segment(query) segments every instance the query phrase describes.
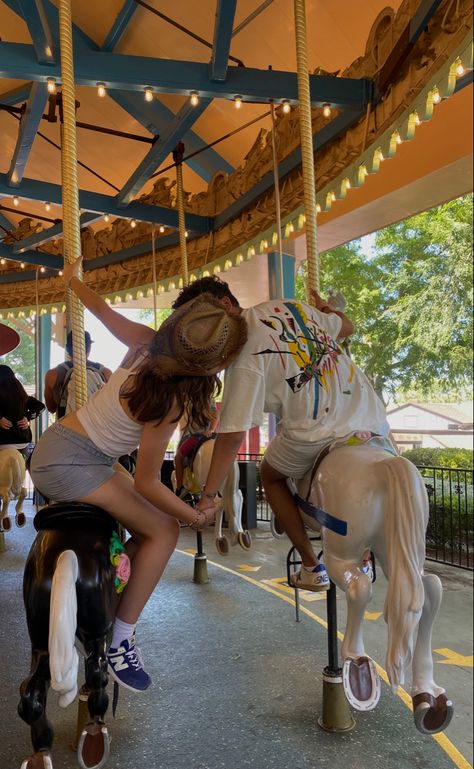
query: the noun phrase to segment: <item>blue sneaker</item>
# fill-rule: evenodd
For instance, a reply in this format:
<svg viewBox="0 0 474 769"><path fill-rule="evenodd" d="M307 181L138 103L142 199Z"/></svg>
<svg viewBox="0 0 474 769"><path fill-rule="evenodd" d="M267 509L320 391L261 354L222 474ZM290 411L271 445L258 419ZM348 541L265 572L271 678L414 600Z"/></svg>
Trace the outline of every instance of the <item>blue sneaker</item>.
<svg viewBox="0 0 474 769"><path fill-rule="evenodd" d="M314 592L327 591L330 587L330 581L324 565L321 562L310 571L303 567L297 572L291 575L290 579L290 583L292 587L300 589L309 590Z"/></svg>
<svg viewBox="0 0 474 769"><path fill-rule="evenodd" d="M135 634L130 638L123 641L121 645L117 648L110 647L108 651L108 671L110 676L118 683L122 686L132 691L139 692L145 691L151 684L151 679L144 669L140 650L135 643Z"/></svg>

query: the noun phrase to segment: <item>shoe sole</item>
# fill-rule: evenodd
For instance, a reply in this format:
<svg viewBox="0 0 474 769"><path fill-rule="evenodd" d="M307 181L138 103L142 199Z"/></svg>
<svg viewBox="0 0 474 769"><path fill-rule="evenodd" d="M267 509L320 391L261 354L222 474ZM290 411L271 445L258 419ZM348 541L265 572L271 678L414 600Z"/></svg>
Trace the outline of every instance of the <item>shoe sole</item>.
<svg viewBox="0 0 474 769"><path fill-rule="evenodd" d="M127 689L135 693L140 694L145 693L151 685L152 682L151 679L148 685L145 689L138 689L131 686L125 683L118 677L113 669L109 663L108 668L108 673L111 678L122 687Z"/></svg>
<svg viewBox="0 0 474 769"><path fill-rule="evenodd" d="M295 584L292 582L290 582L290 587L297 589L305 590L313 592L327 592L330 588L330 584L318 586L312 586L300 584Z"/></svg>

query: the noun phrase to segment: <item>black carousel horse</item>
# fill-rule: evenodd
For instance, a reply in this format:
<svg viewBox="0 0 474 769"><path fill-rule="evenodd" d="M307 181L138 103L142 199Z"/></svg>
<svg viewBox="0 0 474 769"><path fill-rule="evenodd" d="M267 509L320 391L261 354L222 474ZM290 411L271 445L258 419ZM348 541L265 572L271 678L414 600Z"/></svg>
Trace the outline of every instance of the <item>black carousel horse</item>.
<svg viewBox="0 0 474 769"><path fill-rule="evenodd" d="M35 753L23 762L21 769L52 769L51 750L54 733L46 715L47 694L50 684L59 694L59 704L65 707L73 701L77 692L78 655L75 646L76 642L84 655L86 686L89 693L87 703L90 719L80 736L77 752L80 769L98 769L104 765L109 751L109 740L104 718L108 705L107 685L108 680L106 651L114 620L119 585L115 566L120 558L126 558L118 536L118 524L100 508L82 503L56 503L43 508L35 517L34 524L38 533L29 553L24 572L23 592L32 651L30 675L23 681L20 690L19 716L31 727L32 742Z"/></svg>

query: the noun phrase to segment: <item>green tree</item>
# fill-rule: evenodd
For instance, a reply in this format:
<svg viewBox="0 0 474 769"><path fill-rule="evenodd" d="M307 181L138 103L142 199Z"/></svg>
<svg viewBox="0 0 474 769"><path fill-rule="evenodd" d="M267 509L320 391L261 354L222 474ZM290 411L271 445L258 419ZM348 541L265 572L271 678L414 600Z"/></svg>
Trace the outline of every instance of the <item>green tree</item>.
<svg viewBox="0 0 474 769"><path fill-rule="evenodd" d="M28 319L23 321L22 325L18 325L12 322L6 321L6 325L8 325L19 333L20 337L20 345L12 352L0 358L1 363L9 366L24 385L35 385L35 359L36 355L34 337L34 319Z"/></svg>
<svg viewBox="0 0 474 769"><path fill-rule="evenodd" d="M379 394L448 400L465 397L471 382L472 346L472 196L465 196L380 231L376 235L373 255L363 254L359 240L331 250L321 255L321 291L324 295L331 288L341 291L347 299L347 312L357 327L351 345L353 357L365 371ZM304 275L297 279L297 290L301 298L305 296Z"/></svg>

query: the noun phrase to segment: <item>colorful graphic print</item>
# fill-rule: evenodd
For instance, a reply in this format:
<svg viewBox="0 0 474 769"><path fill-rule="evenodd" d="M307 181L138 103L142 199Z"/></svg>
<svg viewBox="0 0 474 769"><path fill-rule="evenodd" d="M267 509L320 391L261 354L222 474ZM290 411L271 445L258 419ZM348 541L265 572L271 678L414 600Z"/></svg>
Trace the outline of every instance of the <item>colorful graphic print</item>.
<svg viewBox="0 0 474 769"><path fill-rule="evenodd" d="M315 381L315 398L313 412L313 418L317 418L319 403L319 388L323 387L328 392L331 380L336 377L342 391L339 375L337 359L343 353L336 343L317 323L313 318L309 317L301 304L294 302L286 302L282 305L286 308L284 315L281 314L281 307L274 307L275 315L261 322L276 333L276 337L270 335L276 349L267 349L255 354L279 354L283 369L286 369L285 356L290 355L300 369L300 373L286 379L289 386L295 394L312 381Z"/></svg>

